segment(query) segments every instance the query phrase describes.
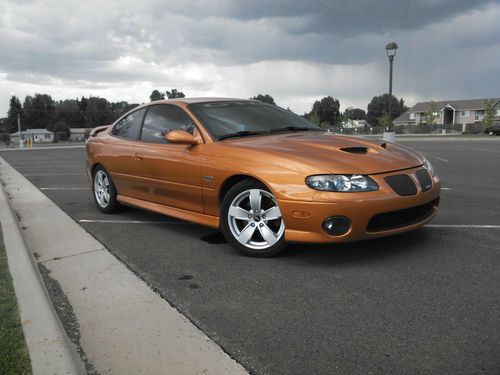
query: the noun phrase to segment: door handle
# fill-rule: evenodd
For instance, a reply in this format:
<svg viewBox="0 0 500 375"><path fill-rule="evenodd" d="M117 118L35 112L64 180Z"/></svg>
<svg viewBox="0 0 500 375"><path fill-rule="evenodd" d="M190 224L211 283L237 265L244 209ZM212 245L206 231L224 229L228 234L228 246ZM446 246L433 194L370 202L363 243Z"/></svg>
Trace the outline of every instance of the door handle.
<svg viewBox="0 0 500 375"><path fill-rule="evenodd" d="M143 156L141 154L137 153L135 153L135 156L136 160L143 160Z"/></svg>

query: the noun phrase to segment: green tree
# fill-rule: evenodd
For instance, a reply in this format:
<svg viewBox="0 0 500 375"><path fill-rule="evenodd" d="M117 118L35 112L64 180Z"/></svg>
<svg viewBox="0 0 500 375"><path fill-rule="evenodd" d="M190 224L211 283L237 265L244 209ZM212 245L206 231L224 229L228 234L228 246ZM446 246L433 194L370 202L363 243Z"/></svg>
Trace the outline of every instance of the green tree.
<svg viewBox="0 0 500 375"><path fill-rule="evenodd" d="M18 113L21 117L21 123L23 124L24 117L23 114L24 114L22 106L19 100L15 95L10 98L8 114L6 122L5 127L6 132L10 133L14 133L18 130L18 126L17 121Z"/></svg>
<svg viewBox="0 0 500 375"><path fill-rule="evenodd" d="M389 94L385 94L373 97L371 101L368 105L367 122L373 126L375 126L378 122L378 118L383 114L388 112ZM391 113L392 111L391 119L393 120L401 115L405 111L408 109L405 105L403 99L398 100L396 97L392 96L391 101Z"/></svg>
<svg viewBox="0 0 500 375"><path fill-rule="evenodd" d="M389 128L390 122L391 121L389 117L388 113L384 113L378 117L377 122L378 126L380 126L385 130L387 130Z"/></svg>
<svg viewBox="0 0 500 375"><path fill-rule="evenodd" d="M173 89L170 91L166 91L166 94L168 99L183 98L185 97L185 94L182 92L177 90L177 89Z"/></svg>
<svg viewBox="0 0 500 375"><path fill-rule="evenodd" d="M349 107L344 111L343 116L345 120L357 120L366 119L366 112L362 109Z"/></svg>
<svg viewBox="0 0 500 375"><path fill-rule="evenodd" d="M153 90L150 96L150 101L154 101L163 100L165 99L165 94L155 89L156 90Z"/></svg>
<svg viewBox="0 0 500 375"><path fill-rule="evenodd" d="M276 105L274 98L271 95L267 94L259 94L249 99L254 100L256 100L264 102L269 104Z"/></svg>
<svg viewBox="0 0 500 375"><path fill-rule="evenodd" d="M494 107L495 102L492 100L487 100L483 118L482 123L487 127L491 126L492 125L494 121L494 117L496 116L496 110Z"/></svg>
<svg viewBox="0 0 500 375"><path fill-rule="evenodd" d="M426 113L426 122L428 125L432 125L436 119L437 117L437 106L435 102L433 101L431 101L431 105L429 109Z"/></svg>
<svg viewBox="0 0 500 375"><path fill-rule="evenodd" d="M27 96L24 101L23 108L25 115L25 124L27 129L35 128L38 129L46 129L52 127L55 119L55 103L50 95L37 93L33 96Z"/></svg>
<svg viewBox="0 0 500 375"><path fill-rule="evenodd" d="M56 143L60 140L64 141L69 139L70 135L70 129L66 122L61 119L55 123L52 130L54 133L54 138L53 142Z"/></svg>
<svg viewBox="0 0 500 375"><path fill-rule="evenodd" d="M80 103L78 99L64 99L66 100L61 100L55 103L56 110L55 119L55 123L62 121L67 124L68 127L75 128L81 128L85 127L85 112L80 110Z"/></svg>
<svg viewBox="0 0 500 375"><path fill-rule="evenodd" d="M315 119L315 115L319 120L319 124L329 126L337 126L340 122L340 110L339 112L340 105L339 100L329 96L323 98L319 101L315 101L315 102L309 115L311 119Z"/></svg>

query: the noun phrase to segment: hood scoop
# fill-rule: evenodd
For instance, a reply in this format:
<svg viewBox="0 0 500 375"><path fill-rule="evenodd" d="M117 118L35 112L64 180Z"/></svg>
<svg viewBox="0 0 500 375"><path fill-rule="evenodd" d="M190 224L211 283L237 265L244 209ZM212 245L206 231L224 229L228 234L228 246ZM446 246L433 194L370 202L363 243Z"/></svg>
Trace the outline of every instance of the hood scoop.
<svg viewBox="0 0 500 375"><path fill-rule="evenodd" d="M347 147L339 149L342 151L354 154L364 154L368 153L368 149L365 147Z"/></svg>

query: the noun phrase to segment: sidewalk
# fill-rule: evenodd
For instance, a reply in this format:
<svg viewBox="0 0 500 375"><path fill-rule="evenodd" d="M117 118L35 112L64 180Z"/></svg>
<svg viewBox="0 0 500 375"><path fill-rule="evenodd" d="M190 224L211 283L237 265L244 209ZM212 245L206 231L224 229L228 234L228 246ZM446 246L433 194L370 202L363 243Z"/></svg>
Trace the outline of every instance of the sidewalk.
<svg viewBox="0 0 500 375"><path fill-rule="evenodd" d="M23 250L28 258L33 254L32 260L42 276L60 321L89 373L118 374L247 374L246 370L226 354L222 349L128 269L97 241L0 157L0 178L9 204L17 219L17 233L21 227L27 250ZM23 274L21 270L11 269L13 278ZM54 370L35 373L67 373ZM67 350L71 351L71 345L66 345ZM39 343L39 348L44 348L43 343ZM2 208L2 224L4 219Z"/></svg>

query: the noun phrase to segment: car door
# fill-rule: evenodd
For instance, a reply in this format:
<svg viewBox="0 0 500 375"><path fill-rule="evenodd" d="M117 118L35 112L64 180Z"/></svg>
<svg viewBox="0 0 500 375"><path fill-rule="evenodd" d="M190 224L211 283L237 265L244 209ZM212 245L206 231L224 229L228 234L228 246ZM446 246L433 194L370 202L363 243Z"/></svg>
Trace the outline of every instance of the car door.
<svg viewBox="0 0 500 375"><path fill-rule="evenodd" d="M168 144L164 136L171 130L180 129L192 132L197 130L188 115L179 107L166 104L156 104L148 107L144 120L140 138L135 147L135 194L139 199L196 212L203 213L203 203L201 183L200 160L199 154L201 145Z"/></svg>
<svg viewBox="0 0 500 375"><path fill-rule="evenodd" d="M108 137L107 135L106 147L102 148L99 156L103 165L111 175L113 181L119 194L126 196L133 196L133 187L135 183L134 171L135 165L134 153L137 140L140 136L141 128L146 108L141 108L128 114L120 119L113 127Z"/></svg>

